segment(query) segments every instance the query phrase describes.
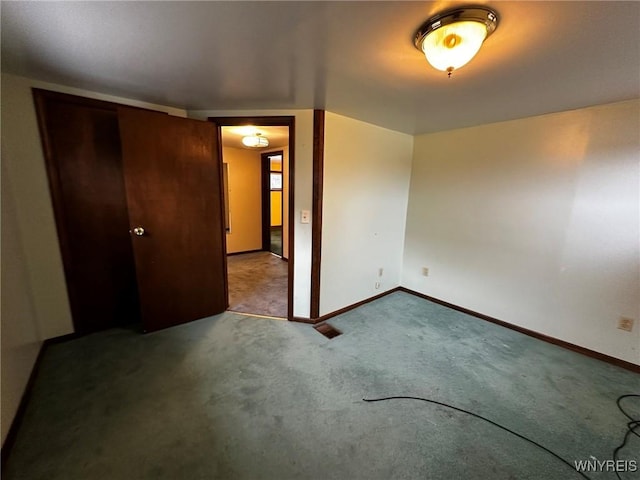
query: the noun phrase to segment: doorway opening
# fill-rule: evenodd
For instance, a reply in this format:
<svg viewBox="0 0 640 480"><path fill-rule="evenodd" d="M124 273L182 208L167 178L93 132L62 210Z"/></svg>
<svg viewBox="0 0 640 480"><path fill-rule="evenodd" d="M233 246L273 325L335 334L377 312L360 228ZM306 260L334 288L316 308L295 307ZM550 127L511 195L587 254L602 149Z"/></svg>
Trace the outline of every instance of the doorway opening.
<svg viewBox="0 0 640 480"><path fill-rule="evenodd" d="M284 258L284 247L283 242L284 206L283 195L284 191L283 172L283 165L284 151L280 151L261 153L262 177L262 202L263 250L268 251L281 258Z"/></svg>
<svg viewBox="0 0 640 480"><path fill-rule="evenodd" d="M293 208L293 117L266 117L248 118L226 117L208 119L218 125L221 139L221 164L224 183L223 190L225 217L228 301L228 310L252 315L292 319L293 251ZM243 138L257 135L268 142L268 146L252 147L243 144Z"/></svg>

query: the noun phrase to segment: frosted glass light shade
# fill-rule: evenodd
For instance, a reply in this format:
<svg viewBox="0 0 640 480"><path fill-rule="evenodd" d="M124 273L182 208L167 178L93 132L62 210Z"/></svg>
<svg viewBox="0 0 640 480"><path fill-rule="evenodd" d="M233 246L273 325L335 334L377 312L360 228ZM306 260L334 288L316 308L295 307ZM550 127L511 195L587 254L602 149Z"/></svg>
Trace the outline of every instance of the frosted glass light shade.
<svg viewBox="0 0 640 480"><path fill-rule="evenodd" d="M478 52L487 35L487 28L484 24L473 21L463 21L443 26L429 33L424 40L422 49L429 63L438 70L450 72L467 64Z"/></svg>
<svg viewBox="0 0 640 480"><path fill-rule="evenodd" d="M483 43L496 29L498 25L498 14L493 10L483 6L475 6L471 7L460 7L445 11L430 18L419 28L414 37L414 46L424 53L429 63L436 69L448 72L450 77L453 71L459 69L467 63L477 54Z"/></svg>
<svg viewBox="0 0 640 480"><path fill-rule="evenodd" d="M255 148L267 147L270 144L267 138L260 135L260 134L250 136L246 136L242 138L242 142L245 146Z"/></svg>

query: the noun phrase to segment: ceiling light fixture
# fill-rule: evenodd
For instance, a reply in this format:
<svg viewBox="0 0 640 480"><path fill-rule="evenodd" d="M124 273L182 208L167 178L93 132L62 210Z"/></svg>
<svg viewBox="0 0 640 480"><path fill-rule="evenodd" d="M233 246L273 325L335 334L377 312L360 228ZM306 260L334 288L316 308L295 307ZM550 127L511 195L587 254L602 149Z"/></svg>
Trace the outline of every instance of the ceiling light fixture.
<svg viewBox="0 0 640 480"><path fill-rule="evenodd" d="M269 140L260 133L255 133L255 135L246 136L242 138L242 142L245 146L254 148L258 148L267 147L269 144Z"/></svg>
<svg viewBox="0 0 640 480"><path fill-rule="evenodd" d="M448 72L448 76L451 77L451 73L465 65L476 55L486 38L496 30L498 23L498 15L494 10L481 6L450 9L432 17L424 23L416 33L414 41L415 46L424 53L430 64L436 69Z"/></svg>

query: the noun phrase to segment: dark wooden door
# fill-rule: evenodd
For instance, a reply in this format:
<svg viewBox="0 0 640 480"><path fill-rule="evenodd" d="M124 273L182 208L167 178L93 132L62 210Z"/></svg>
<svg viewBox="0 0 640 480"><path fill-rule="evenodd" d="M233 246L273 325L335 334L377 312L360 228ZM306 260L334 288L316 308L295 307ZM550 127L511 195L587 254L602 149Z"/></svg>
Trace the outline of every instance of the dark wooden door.
<svg viewBox="0 0 640 480"><path fill-rule="evenodd" d="M170 116L159 113L124 107L119 107L118 113L130 227L137 275L143 326L146 331L152 331L220 313L227 308L224 223L221 188L221 166L219 159L217 132L212 123ZM135 228L144 228L143 235L136 235Z"/></svg>
<svg viewBox="0 0 640 480"><path fill-rule="evenodd" d="M69 95L34 89L34 96L46 161L52 198L74 326L76 333L87 333L127 323L139 322L140 315L131 242L127 232L129 224L122 167L117 111L116 104Z"/></svg>

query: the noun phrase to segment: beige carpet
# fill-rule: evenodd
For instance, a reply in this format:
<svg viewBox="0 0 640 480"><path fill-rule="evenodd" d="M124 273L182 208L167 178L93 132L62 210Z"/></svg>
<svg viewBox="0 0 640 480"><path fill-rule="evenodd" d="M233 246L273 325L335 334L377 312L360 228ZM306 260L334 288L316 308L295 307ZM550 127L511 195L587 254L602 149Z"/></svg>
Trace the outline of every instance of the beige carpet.
<svg viewBox="0 0 640 480"><path fill-rule="evenodd" d="M257 252L244 254L228 256L229 309L238 312L279 317L287 317L287 274L288 266L287 262L267 252Z"/></svg>

